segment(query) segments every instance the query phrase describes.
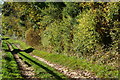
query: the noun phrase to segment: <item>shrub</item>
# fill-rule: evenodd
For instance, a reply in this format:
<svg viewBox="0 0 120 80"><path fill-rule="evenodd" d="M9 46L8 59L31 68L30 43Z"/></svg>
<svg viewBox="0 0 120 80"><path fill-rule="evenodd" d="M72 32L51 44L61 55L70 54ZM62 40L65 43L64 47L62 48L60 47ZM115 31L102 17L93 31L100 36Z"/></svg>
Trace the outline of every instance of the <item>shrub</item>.
<svg viewBox="0 0 120 80"><path fill-rule="evenodd" d="M40 40L41 38L39 34L40 31L37 29L33 29L31 28L27 30L25 34L26 42L28 44L32 46L38 46L40 44Z"/></svg>

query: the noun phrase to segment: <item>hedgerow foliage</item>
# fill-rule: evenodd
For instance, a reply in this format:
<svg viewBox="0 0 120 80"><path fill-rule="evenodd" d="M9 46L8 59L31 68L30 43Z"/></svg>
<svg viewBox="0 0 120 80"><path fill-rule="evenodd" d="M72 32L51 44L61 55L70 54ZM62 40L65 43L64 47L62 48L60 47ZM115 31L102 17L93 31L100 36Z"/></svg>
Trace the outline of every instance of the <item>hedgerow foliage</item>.
<svg viewBox="0 0 120 80"><path fill-rule="evenodd" d="M100 52L102 55L102 53L106 53L106 51L111 52L115 52L113 53L117 54L118 46L119 32L120 18L119 20L120 14L120 2L115 3L115 2L111 3L107 2L99 2L87 3L83 2L79 3L73 2L68 3L66 2L62 2L58 3L54 2L50 3L46 2L41 3L39 2L33 2L29 3L25 2L21 3L13 2L15 3L6 2L3 6L3 34L12 36L14 34L19 37L24 37L25 36L27 43L28 43L33 46L40 45L43 51L43 49L48 51L51 52L59 53L63 54L80 56L93 55L96 53Z"/></svg>

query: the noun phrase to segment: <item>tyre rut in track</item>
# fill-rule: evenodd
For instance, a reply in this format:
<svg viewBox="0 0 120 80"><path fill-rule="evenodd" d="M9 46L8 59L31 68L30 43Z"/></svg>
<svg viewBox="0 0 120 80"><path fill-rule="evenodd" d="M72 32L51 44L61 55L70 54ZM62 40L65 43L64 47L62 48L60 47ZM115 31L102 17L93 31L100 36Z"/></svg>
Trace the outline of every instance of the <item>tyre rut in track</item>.
<svg viewBox="0 0 120 80"><path fill-rule="evenodd" d="M23 61L21 57L17 56L19 55L17 54L12 53L13 49L11 45L9 44L7 44L9 48L15 59L18 65L19 71L20 69L21 75L22 75L24 79L29 80L27 79L32 80L41 80L37 78L36 79L34 70L31 66L30 68L29 65L27 62Z"/></svg>

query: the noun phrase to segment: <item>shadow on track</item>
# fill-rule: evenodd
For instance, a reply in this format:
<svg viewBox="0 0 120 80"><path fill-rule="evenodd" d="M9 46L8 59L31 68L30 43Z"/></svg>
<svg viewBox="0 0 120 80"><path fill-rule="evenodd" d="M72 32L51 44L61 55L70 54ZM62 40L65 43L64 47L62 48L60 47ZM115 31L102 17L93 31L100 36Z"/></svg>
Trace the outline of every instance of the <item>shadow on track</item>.
<svg viewBox="0 0 120 80"><path fill-rule="evenodd" d="M11 38L3 38L0 40L9 40Z"/></svg>
<svg viewBox="0 0 120 80"><path fill-rule="evenodd" d="M15 49L11 51L10 49L3 49L7 52L11 52L12 54L16 54L22 52L30 53L33 52L34 49L33 48L29 48L24 50L19 49Z"/></svg>

